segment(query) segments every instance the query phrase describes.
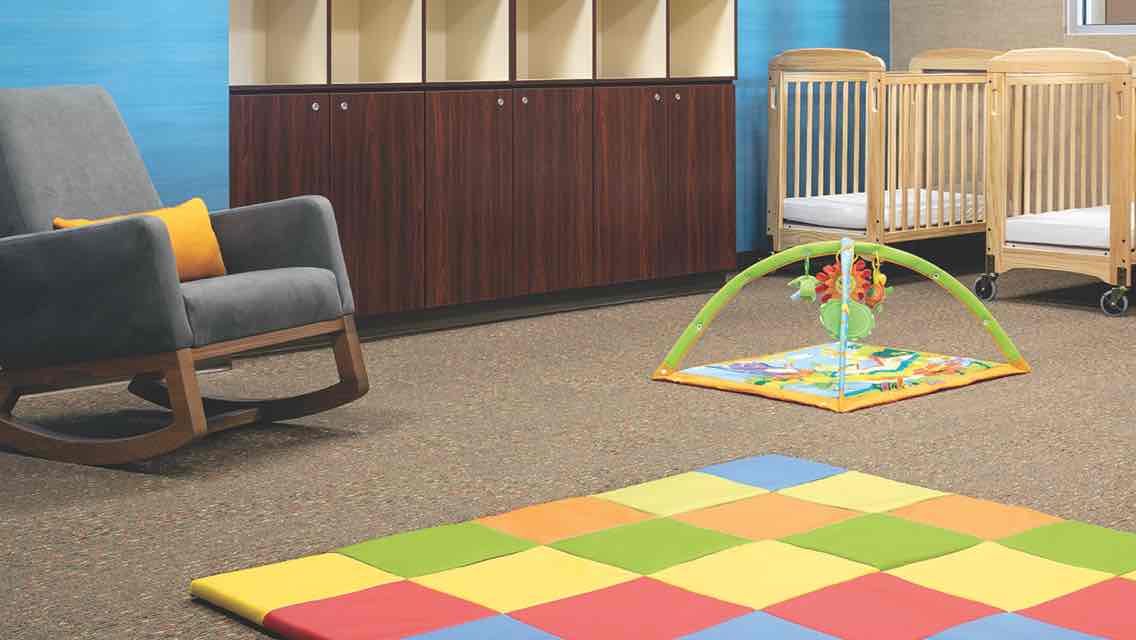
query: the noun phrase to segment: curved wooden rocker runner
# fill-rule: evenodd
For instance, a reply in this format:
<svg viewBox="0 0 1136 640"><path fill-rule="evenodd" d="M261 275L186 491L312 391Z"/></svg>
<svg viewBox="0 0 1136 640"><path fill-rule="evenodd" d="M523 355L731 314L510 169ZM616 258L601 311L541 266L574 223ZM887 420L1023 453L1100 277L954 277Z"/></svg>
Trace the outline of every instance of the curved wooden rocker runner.
<svg viewBox="0 0 1136 640"><path fill-rule="evenodd" d="M162 455L209 434L252 423L288 420L318 413L355 401L368 391L369 385L353 316L202 347L161 354L33 369L0 371L0 444L37 457L91 465L123 464ZM288 398L258 401L228 400L201 396L194 363L309 338L330 335L340 382L320 390ZM12 413L21 396L131 378L129 392L172 411L169 423L152 431L128 437L94 437L69 434L19 420Z"/></svg>

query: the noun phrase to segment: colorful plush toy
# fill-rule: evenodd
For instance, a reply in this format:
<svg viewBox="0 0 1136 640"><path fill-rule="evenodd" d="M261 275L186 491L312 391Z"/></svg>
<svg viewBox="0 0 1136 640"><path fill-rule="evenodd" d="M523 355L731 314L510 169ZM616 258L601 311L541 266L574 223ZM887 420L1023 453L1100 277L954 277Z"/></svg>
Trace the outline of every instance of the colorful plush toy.
<svg viewBox="0 0 1136 640"><path fill-rule="evenodd" d="M887 279L880 269L880 263L878 257L873 260L871 269L859 257L854 261L848 279L849 292L847 311L847 339L859 340L870 335L875 326L877 313L882 312L882 303L891 291L886 285ZM788 284L799 289L790 297L794 300L804 299L814 303L819 298L821 304L820 315L821 324L834 339L839 335L843 315L842 293L844 278L839 260L823 269L816 277L810 275L807 260L805 266L805 273Z"/></svg>

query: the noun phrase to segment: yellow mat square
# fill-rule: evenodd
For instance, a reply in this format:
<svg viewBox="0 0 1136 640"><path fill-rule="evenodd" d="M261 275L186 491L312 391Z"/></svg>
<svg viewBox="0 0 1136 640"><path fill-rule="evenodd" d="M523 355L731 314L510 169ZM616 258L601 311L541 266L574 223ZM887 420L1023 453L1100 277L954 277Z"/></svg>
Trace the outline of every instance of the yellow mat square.
<svg viewBox="0 0 1136 640"><path fill-rule="evenodd" d="M878 513L892 510L932 498L948 495L945 493L854 471L845 473L783 490L778 493L800 499L865 512Z"/></svg>
<svg viewBox="0 0 1136 640"><path fill-rule="evenodd" d="M1009 611L1014 611L1030 607L1087 587L1113 577L1106 573L1062 564L1008 548L992 542L985 542L963 551L891 570L891 574L919 585L957 596L977 601Z"/></svg>
<svg viewBox="0 0 1136 640"><path fill-rule="evenodd" d="M464 567L416 578L413 581L429 588L456 596L501 612L509 612L609 587L641 577L628 571L574 556L546 547L537 547L523 552Z"/></svg>
<svg viewBox="0 0 1136 640"><path fill-rule="evenodd" d="M669 568L651 576L656 579L693 592L756 609L760 609L835 584L876 572L876 568L826 554L804 549L772 540L766 540L736 547L696 560Z"/></svg>
<svg viewBox="0 0 1136 640"><path fill-rule="evenodd" d="M399 581L401 578L339 554L329 553L198 579L191 582L191 594L258 624L273 610L288 606L342 595Z"/></svg>
<svg viewBox="0 0 1136 640"><path fill-rule="evenodd" d="M734 501L769 492L764 489L735 482L701 472L690 472L600 494L599 497L650 513L666 516Z"/></svg>

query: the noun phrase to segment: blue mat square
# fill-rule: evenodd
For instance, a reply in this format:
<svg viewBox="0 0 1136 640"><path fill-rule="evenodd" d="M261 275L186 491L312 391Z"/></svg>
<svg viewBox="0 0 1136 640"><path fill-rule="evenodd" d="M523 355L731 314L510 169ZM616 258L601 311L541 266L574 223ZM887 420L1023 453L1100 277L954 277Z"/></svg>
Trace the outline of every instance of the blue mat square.
<svg viewBox="0 0 1136 640"><path fill-rule="evenodd" d="M1099 640L1092 636L1053 625L1012 613L1004 613L975 620L947 630L931 637L931 640Z"/></svg>
<svg viewBox="0 0 1136 640"><path fill-rule="evenodd" d="M684 637L680 640L748 640L756 638L775 638L779 640L837 640L831 636L795 624L763 612L755 612Z"/></svg>
<svg viewBox="0 0 1136 640"><path fill-rule="evenodd" d="M556 637L504 615L482 619L464 624L412 637L416 640L557 640Z"/></svg>
<svg viewBox="0 0 1136 640"><path fill-rule="evenodd" d="M770 454L761 456L742 459L703 468L702 472L714 475L733 481L775 491L818 480L844 472L845 469L806 460L793 458L777 454Z"/></svg>

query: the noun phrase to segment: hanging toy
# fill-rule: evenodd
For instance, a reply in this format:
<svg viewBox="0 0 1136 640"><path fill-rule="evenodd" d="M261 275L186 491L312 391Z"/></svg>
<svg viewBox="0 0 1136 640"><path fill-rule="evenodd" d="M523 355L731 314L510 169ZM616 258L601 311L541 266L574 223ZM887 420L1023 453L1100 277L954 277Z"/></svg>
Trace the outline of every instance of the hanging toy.
<svg viewBox="0 0 1136 640"><path fill-rule="evenodd" d="M892 288L887 287L887 277L882 271L879 257L877 253L873 260L871 281L866 290L865 295L864 303L878 313L882 312L882 304L886 297L892 292Z"/></svg>
<svg viewBox="0 0 1136 640"><path fill-rule="evenodd" d="M806 256L804 263L805 273L788 283L790 287L797 287L798 291L791 295L790 299L796 301L803 299L810 302L816 302L817 294L817 289L820 283L818 279L810 274L809 260Z"/></svg>
<svg viewBox="0 0 1136 640"><path fill-rule="evenodd" d="M849 298L847 314L847 337L851 340L859 340L870 335L875 325L875 316L866 302L868 292L873 280L872 275L862 259L856 259L852 265L849 281ZM820 281L817 290L821 300L820 321L828 334L835 339L839 334L843 306L841 302L843 285L841 265L837 262L824 268L817 277Z"/></svg>

